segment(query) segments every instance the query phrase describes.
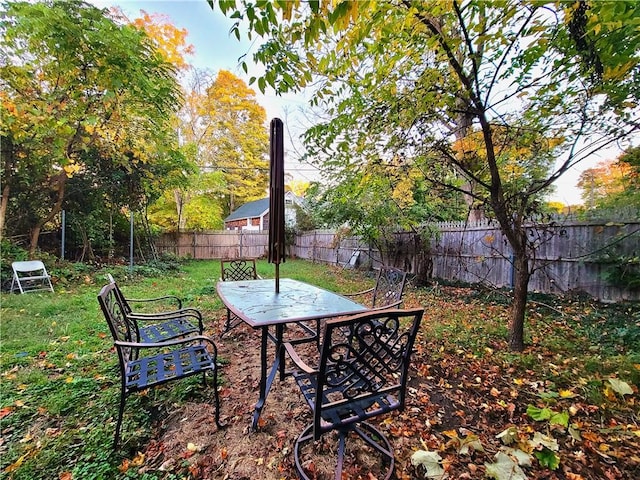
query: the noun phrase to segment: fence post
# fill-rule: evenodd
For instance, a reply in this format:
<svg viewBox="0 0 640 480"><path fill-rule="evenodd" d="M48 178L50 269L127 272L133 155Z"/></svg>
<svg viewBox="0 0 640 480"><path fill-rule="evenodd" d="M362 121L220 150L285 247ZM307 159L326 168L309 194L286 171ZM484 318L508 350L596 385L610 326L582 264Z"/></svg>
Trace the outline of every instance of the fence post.
<svg viewBox="0 0 640 480"><path fill-rule="evenodd" d="M134 213L131 209L130 218L130 262L129 266L130 272L133 272L134 260Z"/></svg>
<svg viewBox="0 0 640 480"><path fill-rule="evenodd" d="M64 209L61 212L61 228L62 226L61 235L61 259L64 260L65 258L65 242L66 220L66 213Z"/></svg>

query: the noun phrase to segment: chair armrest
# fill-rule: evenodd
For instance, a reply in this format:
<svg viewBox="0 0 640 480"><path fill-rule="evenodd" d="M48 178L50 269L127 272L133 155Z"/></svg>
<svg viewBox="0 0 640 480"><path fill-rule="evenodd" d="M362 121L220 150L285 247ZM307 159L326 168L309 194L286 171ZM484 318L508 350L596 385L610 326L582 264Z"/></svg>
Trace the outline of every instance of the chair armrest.
<svg viewBox="0 0 640 480"><path fill-rule="evenodd" d="M145 349L156 348L164 348L192 343L197 341L209 343L212 347L215 355L217 355L217 347L213 339L210 337L202 335L196 335L189 337L170 340L163 342L150 343L128 342L116 340L113 344L118 347Z"/></svg>
<svg viewBox="0 0 640 480"><path fill-rule="evenodd" d="M375 311L391 309L397 308L403 301L402 299L399 300L390 304L385 305L377 307L374 307L368 310L372 311Z"/></svg>
<svg viewBox="0 0 640 480"><path fill-rule="evenodd" d="M303 371L308 374L312 374L317 373L317 369L312 368L303 361L295 350L291 343L286 342L282 344L282 348L284 348L289 356L296 366L299 369Z"/></svg>
<svg viewBox="0 0 640 480"><path fill-rule="evenodd" d="M192 318L197 322L200 333L202 333L204 329L202 315L199 310L192 308L184 308L184 309L168 312L162 312L145 314L137 313L131 313L127 317L137 322L154 322L170 320L178 318Z"/></svg>
<svg viewBox="0 0 640 480"><path fill-rule="evenodd" d="M373 292L375 288L376 287L372 287L372 288L363 291L352 293L343 293L342 295L346 297L350 297L362 295Z"/></svg>
<svg viewBox="0 0 640 480"><path fill-rule="evenodd" d="M176 304L178 309L182 309L182 301L179 297L172 295L163 296L154 298L142 299L136 299L126 298L127 302L132 303L132 302L141 303L147 303L165 301L170 300Z"/></svg>
<svg viewBox="0 0 640 480"><path fill-rule="evenodd" d="M185 317L187 316L194 317L200 320L202 319L202 315L200 311L196 309L192 308L183 308L183 309L164 312L147 313L133 312L128 315L128 317L134 319L144 321L150 321L162 319L166 320L179 317Z"/></svg>

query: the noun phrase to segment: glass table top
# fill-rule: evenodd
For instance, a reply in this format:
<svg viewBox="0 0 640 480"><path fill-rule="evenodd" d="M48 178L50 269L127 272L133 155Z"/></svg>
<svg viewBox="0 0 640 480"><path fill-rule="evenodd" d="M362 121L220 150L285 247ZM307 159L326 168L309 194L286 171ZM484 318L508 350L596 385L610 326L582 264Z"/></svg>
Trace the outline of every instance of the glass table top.
<svg viewBox="0 0 640 480"><path fill-rule="evenodd" d="M229 282L218 282L217 291L226 307L252 327L258 327L283 323L287 323L361 313L367 311L366 307L341 295L300 281L289 279L280 279L280 293L275 293L275 279L253 280Z"/></svg>

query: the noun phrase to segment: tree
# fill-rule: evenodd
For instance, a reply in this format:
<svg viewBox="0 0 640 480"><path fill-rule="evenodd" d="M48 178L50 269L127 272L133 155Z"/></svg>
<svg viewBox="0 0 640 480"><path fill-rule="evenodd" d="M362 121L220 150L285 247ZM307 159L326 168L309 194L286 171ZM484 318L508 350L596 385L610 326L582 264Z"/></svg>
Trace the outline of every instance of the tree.
<svg viewBox="0 0 640 480"><path fill-rule="evenodd" d="M205 147L208 157L202 168L223 171L226 188L223 209L226 215L248 201L264 198L268 183L268 153L269 141L265 110L256 101L254 91L246 86L242 80L227 71L221 70L213 83L207 90L204 101L205 115L209 120L210 129L205 138Z"/></svg>
<svg viewBox="0 0 640 480"><path fill-rule="evenodd" d="M580 176L578 185L582 190L582 195L585 205L588 209L626 209L633 208L640 212L640 147L634 147L626 150L617 160L601 162L596 167L585 170Z"/></svg>
<svg viewBox="0 0 640 480"><path fill-rule="evenodd" d="M194 55L195 49L193 45L187 43L188 30L184 29L179 29L172 24L166 15L156 14L150 14L143 10L141 10L142 17L137 18L131 23L137 28L144 31L154 42L158 50L162 55L165 61L171 64L176 68L182 70L190 69L190 66L185 59L185 55ZM126 19L118 8L117 13Z"/></svg>
<svg viewBox="0 0 640 480"><path fill-rule="evenodd" d="M307 131L306 143L328 173L356 167L363 171L374 162L394 168L396 161L422 170L426 181L463 194L500 226L512 249L515 282L509 329L509 346L514 350L524 349L524 323L528 287L537 245L528 238L528 226L539 209L541 198L557 178L594 151L635 133L640 83L640 60L636 54L640 41L640 7L634 2L563 2L516 0L492 3L481 0L439 2L398 0L389 2L277 2L221 1L218 8L238 21L232 30L239 38L241 28L248 24L250 34L266 39L253 58L265 66L265 74L256 80L260 89L271 86L279 93L312 88L312 104L325 109L330 118Z"/></svg>
<svg viewBox="0 0 640 480"><path fill-rule="evenodd" d="M145 34L131 26L116 24L105 12L78 0L62 1L51 0L37 3L27 2L8 3L0 24L1 34L2 62L0 66L2 114L0 134L13 149L2 164L3 200L9 206L14 190L30 191L14 204L19 211L16 215L29 218L30 254L34 254L42 227L58 215L64 204L67 180L80 172L90 171L95 161L108 159L112 169L130 170L154 161L166 154L173 144L169 120L180 102L180 93L173 66L165 61ZM4 229L6 219L2 216L0 224ZM0 213L8 212L4 202Z"/></svg>
<svg viewBox="0 0 640 480"><path fill-rule="evenodd" d="M464 203L460 196L433 186L426 181L420 169L397 162L394 169L391 163L372 162L362 166L343 169L332 176L332 181L328 184L314 183L308 192L306 197L320 223L327 226L348 227L351 232L361 237L380 252L385 263L390 261L396 234L400 231L412 231L419 235L431 233L423 228L426 218L432 221L461 220L465 212Z"/></svg>

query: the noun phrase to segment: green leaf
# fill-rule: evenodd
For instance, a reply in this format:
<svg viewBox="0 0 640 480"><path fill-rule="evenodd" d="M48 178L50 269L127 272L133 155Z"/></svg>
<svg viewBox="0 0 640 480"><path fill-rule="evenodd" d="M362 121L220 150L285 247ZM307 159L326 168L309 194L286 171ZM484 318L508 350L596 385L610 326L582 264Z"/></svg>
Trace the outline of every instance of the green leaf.
<svg viewBox="0 0 640 480"><path fill-rule="evenodd" d="M560 425L566 427L564 428L568 427L569 417L569 416L568 412L564 411L560 413L553 413L553 414L549 420L550 424Z"/></svg>
<svg viewBox="0 0 640 480"><path fill-rule="evenodd" d="M553 470L557 469L560 463L560 457L556 453L549 449L544 448L540 451L534 452L534 455L542 466L549 468Z"/></svg>
<svg viewBox="0 0 640 480"><path fill-rule="evenodd" d="M550 409L546 408L541 409L532 405L528 405L526 413L533 419L537 421L542 421L550 419L553 413Z"/></svg>

